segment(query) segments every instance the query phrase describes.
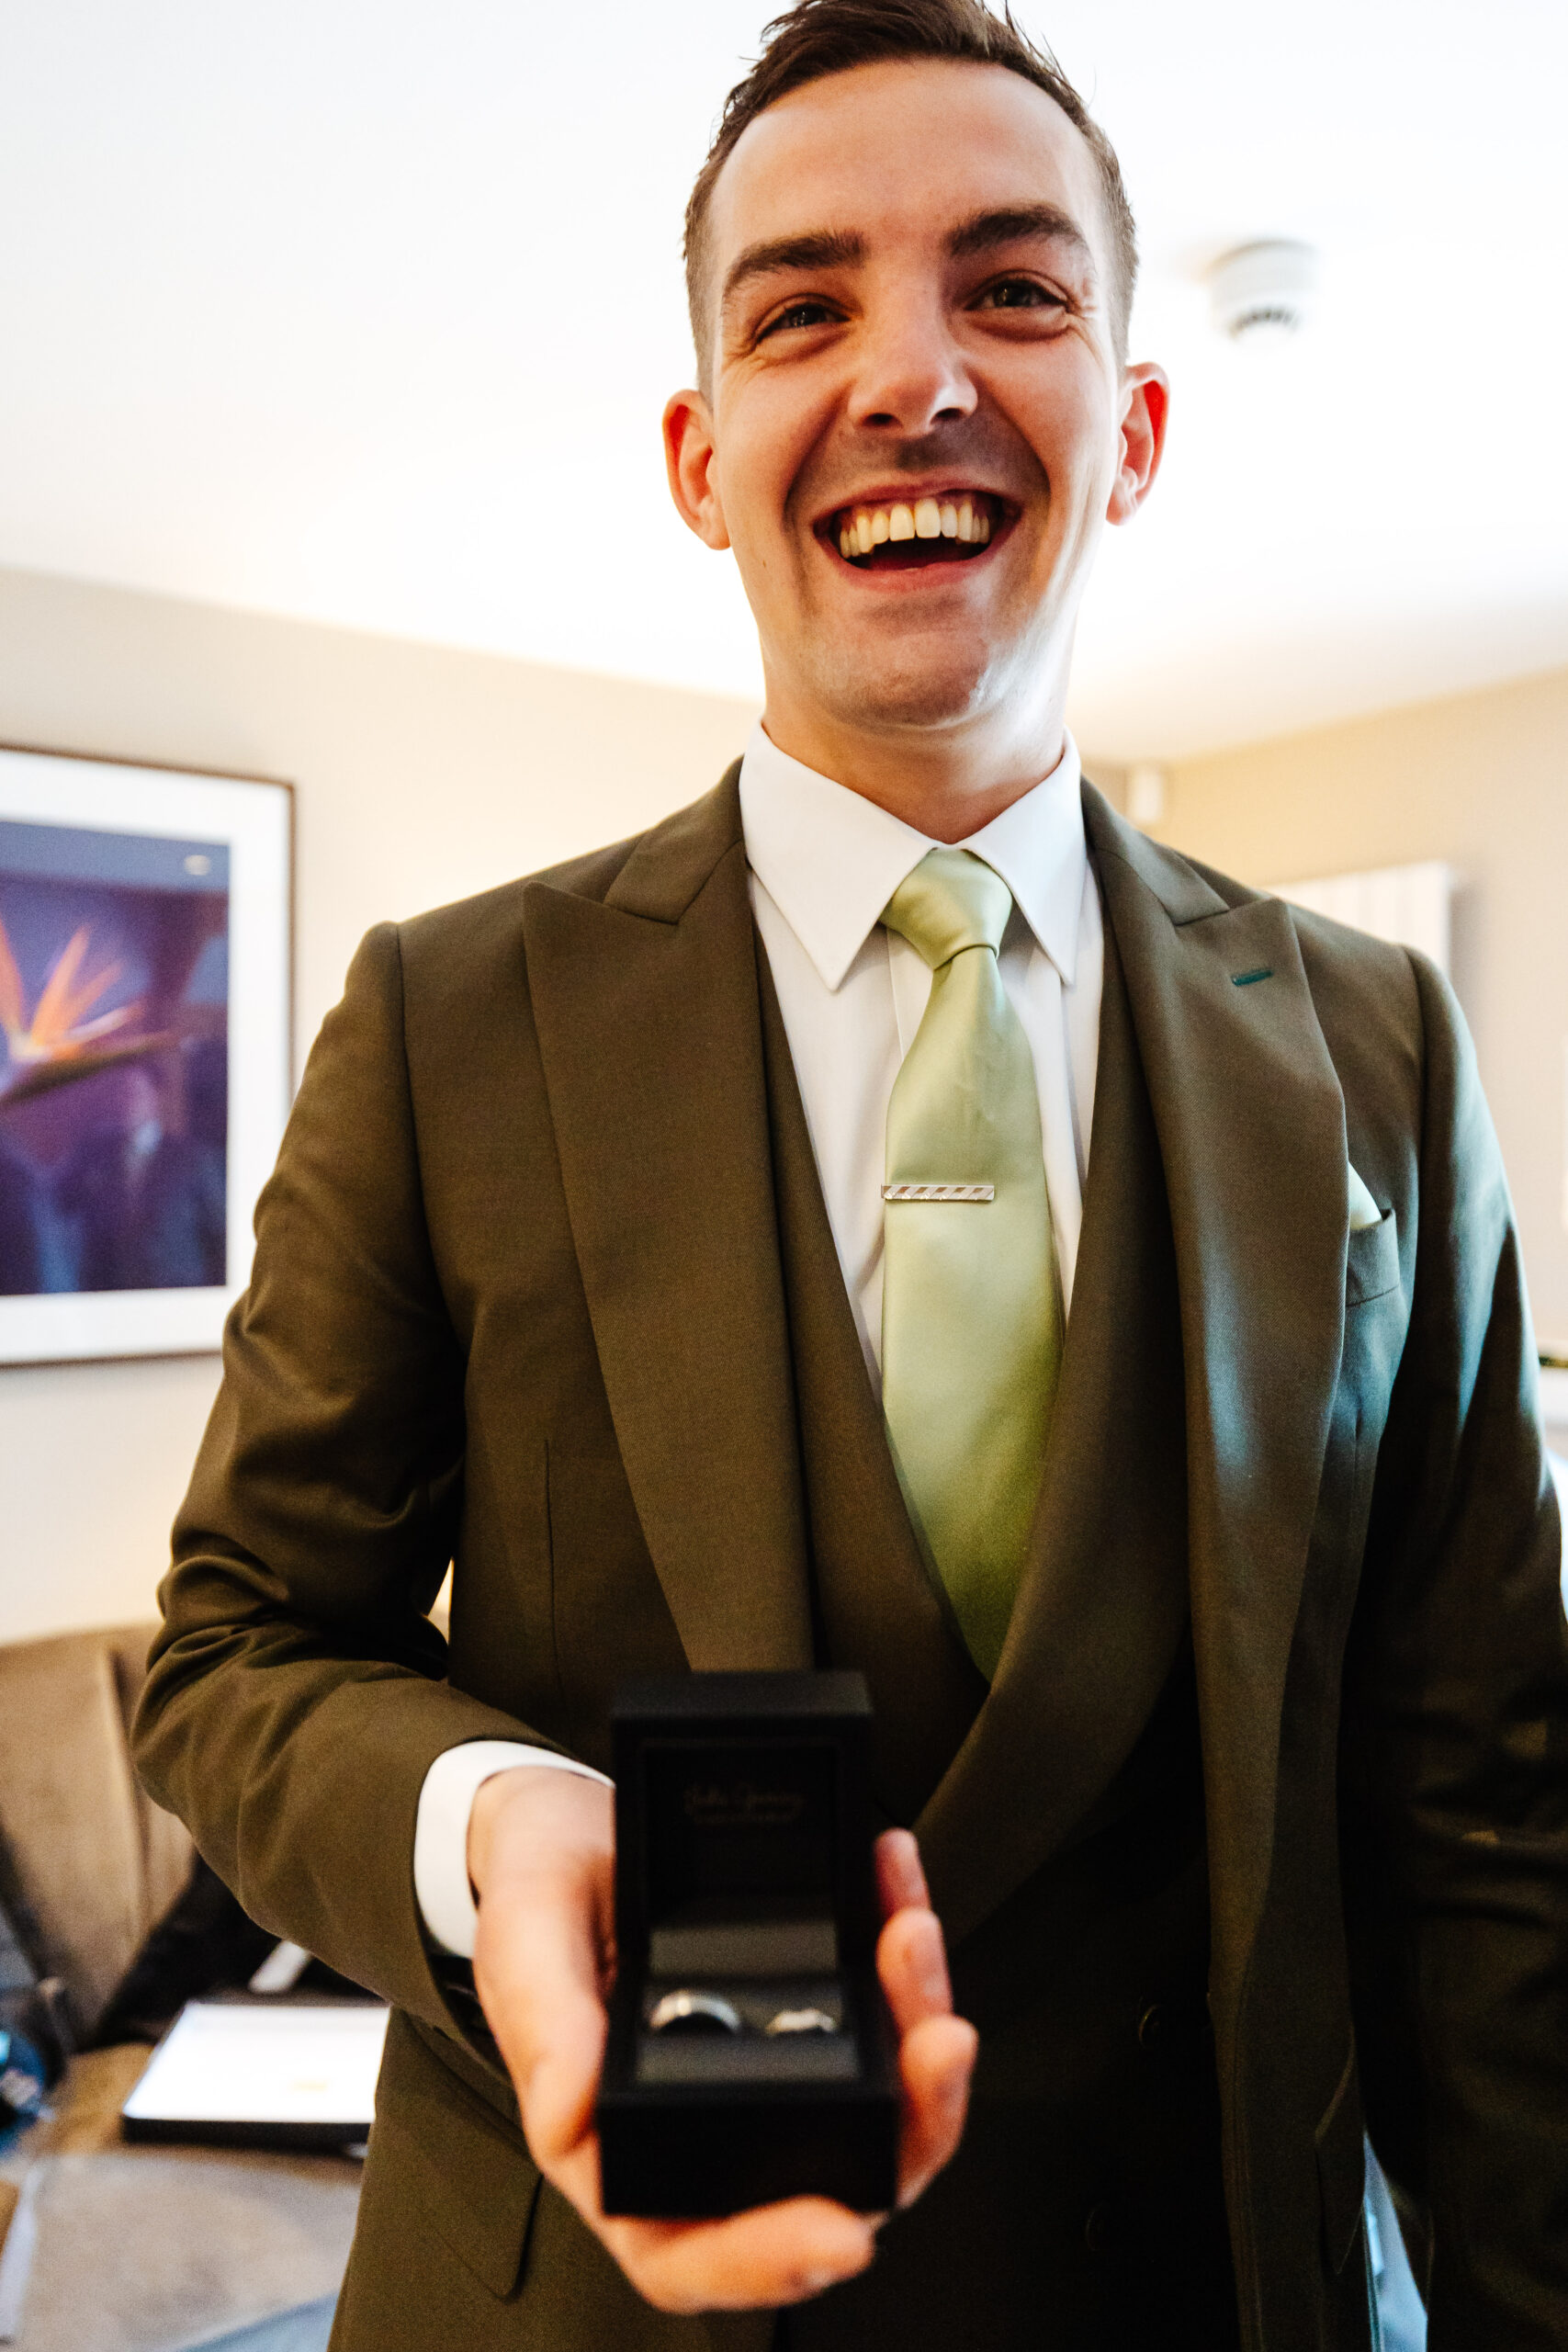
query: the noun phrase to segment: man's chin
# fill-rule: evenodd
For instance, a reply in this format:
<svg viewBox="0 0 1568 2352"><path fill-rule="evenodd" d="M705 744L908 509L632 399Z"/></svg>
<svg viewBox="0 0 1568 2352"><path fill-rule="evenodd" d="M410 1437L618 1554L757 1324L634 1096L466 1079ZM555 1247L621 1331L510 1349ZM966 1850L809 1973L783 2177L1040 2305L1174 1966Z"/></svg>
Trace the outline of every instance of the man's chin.
<svg viewBox="0 0 1568 2352"><path fill-rule="evenodd" d="M981 658L956 662L949 659L927 661L917 658L869 661L840 660L826 664L816 680L816 697L840 725L880 732L894 729L939 729L962 724L978 716L991 698L992 665Z"/></svg>

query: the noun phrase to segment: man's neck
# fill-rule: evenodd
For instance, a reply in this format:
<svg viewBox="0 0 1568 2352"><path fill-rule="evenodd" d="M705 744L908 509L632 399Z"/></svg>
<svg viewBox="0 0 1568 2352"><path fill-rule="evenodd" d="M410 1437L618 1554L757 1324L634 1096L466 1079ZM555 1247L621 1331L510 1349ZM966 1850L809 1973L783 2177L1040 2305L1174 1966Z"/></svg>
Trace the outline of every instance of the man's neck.
<svg viewBox="0 0 1568 2352"><path fill-rule="evenodd" d="M919 728L874 731L843 726L818 713L778 707L771 695L761 721L769 738L784 754L873 802L931 840L947 842L962 842L983 828L1055 770L1065 749L1065 731L1059 708L1043 724L1006 734L990 728L971 738L966 731Z"/></svg>

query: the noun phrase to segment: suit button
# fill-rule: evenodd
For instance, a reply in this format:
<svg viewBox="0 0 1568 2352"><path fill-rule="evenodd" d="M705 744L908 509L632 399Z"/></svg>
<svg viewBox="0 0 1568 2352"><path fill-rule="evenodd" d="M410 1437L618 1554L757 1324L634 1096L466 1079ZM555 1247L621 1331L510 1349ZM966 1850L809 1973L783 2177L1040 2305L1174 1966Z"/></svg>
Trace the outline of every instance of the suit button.
<svg viewBox="0 0 1568 2352"><path fill-rule="evenodd" d="M1084 2239L1087 2249L1091 2257L1101 2259L1114 2252L1118 2236L1116 2209L1110 2201L1102 2201L1092 2208L1085 2220Z"/></svg>
<svg viewBox="0 0 1568 2352"><path fill-rule="evenodd" d="M1141 2047L1151 2052L1168 2048L1171 2037L1171 2021L1169 2012L1164 2005L1156 2002L1147 2006L1138 2020L1137 2038Z"/></svg>

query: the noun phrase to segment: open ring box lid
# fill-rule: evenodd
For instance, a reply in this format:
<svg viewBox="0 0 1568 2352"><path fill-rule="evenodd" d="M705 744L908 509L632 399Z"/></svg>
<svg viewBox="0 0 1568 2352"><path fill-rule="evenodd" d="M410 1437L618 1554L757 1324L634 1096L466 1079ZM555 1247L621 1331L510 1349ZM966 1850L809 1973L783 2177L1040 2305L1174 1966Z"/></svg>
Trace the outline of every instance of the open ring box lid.
<svg viewBox="0 0 1568 2352"><path fill-rule="evenodd" d="M863 1676L845 1672L696 1674L627 1683L612 1713L617 1824L616 1926L618 1965L597 2115L605 2211L667 2218L722 2215L800 2194L826 2195L863 2211L886 2211L895 2201L898 2100L897 2042L874 1969L879 1922L869 1774L870 1703ZM740 2030L653 2031L648 2020L660 2000L680 1989L713 1996L741 2019Z"/></svg>

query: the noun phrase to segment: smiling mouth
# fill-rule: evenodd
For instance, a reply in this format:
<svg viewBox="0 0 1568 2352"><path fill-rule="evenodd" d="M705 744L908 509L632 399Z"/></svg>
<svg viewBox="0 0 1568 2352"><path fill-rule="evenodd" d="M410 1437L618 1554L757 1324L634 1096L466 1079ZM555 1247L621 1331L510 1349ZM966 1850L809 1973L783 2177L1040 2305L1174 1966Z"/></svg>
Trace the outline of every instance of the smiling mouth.
<svg viewBox="0 0 1568 2352"><path fill-rule="evenodd" d="M824 520L818 533L848 562L860 571L904 569L972 560L983 552L1014 518L1010 503L992 493L970 490L921 497L908 503L863 503L843 507Z"/></svg>

